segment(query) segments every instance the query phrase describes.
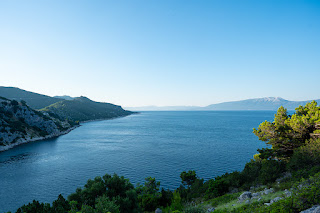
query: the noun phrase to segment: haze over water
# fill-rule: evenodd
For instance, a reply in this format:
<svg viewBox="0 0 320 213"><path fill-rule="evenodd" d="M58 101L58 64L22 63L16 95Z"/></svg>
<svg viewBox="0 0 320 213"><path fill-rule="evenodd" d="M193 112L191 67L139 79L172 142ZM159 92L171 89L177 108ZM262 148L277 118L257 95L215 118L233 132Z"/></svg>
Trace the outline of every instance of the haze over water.
<svg viewBox="0 0 320 213"><path fill-rule="evenodd" d="M53 202L60 193L65 197L86 183L87 179L102 176L106 173L112 174L116 173L130 179L131 183L143 183L145 177L150 176L161 182L161 187L173 189L180 185L180 172L188 170L196 170L198 176L206 180L227 172L242 170L246 162L250 160L257 149L266 146L252 132L252 128L256 127L265 120L272 120L275 112L269 111L209 111L177 112L145 112L118 119L85 123L68 134L54 139L22 145L8 151L0 153L0 212L15 211L19 207L35 199L41 202Z"/></svg>

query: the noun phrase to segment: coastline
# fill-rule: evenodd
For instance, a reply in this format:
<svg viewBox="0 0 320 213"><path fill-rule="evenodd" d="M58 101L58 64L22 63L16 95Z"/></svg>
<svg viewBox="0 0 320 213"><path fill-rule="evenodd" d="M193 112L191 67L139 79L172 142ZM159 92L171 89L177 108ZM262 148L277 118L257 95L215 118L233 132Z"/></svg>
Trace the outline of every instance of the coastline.
<svg viewBox="0 0 320 213"><path fill-rule="evenodd" d="M78 125L73 127L72 127L64 131L58 133L54 133L43 137L38 137L30 138L24 139L26 138L21 138L15 143L9 145L3 146L0 147L0 152L3 152L13 148L22 144L28 143L30 142L41 141L43 140L55 138L60 136L63 135L67 134L73 130L78 127L80 127L80 125Z"/></svg>
<svg viewBox="0 0 320 213"><path fill-rule="evenodd" d="M136 113L132 113L132 114L106 119L98 119L90 120L79 122L79 125L72 127L64 131L58 133L54 133L43 137L35 137L31 139L32 138L21 138L15 143L8 145L4 146L0 146L0 152L3 152L13 148L22 144L28 143L31 142L40 141L54 138L67 134L73 130L81 126L82 123L86 123L96 121L110 120L128 116Z"/></svg>

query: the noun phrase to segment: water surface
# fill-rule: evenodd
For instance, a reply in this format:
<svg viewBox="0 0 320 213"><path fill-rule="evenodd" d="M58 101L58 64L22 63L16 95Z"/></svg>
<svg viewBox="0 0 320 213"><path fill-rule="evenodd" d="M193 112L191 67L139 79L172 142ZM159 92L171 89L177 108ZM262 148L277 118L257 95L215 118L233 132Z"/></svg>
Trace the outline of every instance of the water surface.
<svg viewBox="0 0 320 213"><path fill-rule="evenodd" d="M207 112L199 111L197 112L145 112L118 119L86 123L66 135L54 139L22 145L8 151L0 153L0 212L14 211L19 207L35 199L44 202L52 202L60 193L66 197L78 187L82 187L88 179L108 173L116 173L130 179L131 183L143 182L146 177L151 176L160 181L162 187L173 189L179 186L180 182L179 176L182 171L189 170L196 170L198 176L206 179L236 170L242 170L246 162L250 160L257 149L265 146L252 132L252 128L256 127L264 120L272 120L275 112L267 111L211 111Z"/></svg>

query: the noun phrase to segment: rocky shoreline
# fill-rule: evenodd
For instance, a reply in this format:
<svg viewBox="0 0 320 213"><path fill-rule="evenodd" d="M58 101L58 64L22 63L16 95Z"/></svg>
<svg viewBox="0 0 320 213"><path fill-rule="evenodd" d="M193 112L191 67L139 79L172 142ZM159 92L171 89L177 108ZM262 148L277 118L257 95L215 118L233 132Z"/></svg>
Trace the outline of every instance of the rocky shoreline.
<svg viewBox="0 0 320 213"><path fill-rule="evenodd" d="M59 137L59 136L67 134L76 128L81 126L81 124L90 122L97 121L110 120L123 117L127 117L125 116L121 116L117 117L108 119L98 119L83 121L78 125L70 128L65 131L64 131L57 133L53 133L43 137L26 138L21 138L15 143L13 143L9 145L4 146L0 146L0 152L6 151L15 147L19 145L31 142L40 141L53 138Z"/></svg>
<svg viewBox="0 0 320 213"><path fill-rule="evenodd" d="M77 126L72 127L64 131L62 131L58 133L53 133L43 137L26 138L21 138L15 143L13 143L9 145L4 146L0 146L0 152L6 151L15 147L19 145L31 142L39 141L49 139L55 138L60 136L63 135L67 134L76 128L80 126L81 125L77 125Z"/></svg>

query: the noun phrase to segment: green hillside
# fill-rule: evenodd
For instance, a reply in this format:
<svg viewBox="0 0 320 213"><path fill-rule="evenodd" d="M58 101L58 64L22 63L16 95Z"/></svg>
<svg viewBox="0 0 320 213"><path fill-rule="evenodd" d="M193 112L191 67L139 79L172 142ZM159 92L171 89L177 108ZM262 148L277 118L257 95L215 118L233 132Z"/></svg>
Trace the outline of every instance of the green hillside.
<svg viewBox="0 0 320 213"><path fill-rule="evenodd" d="M34 109L40 109L50 105L57 102L61 101L61 99L48 96L28 91L24 90L14 87L6 87L0 86L0 96L11 100L15 100L19 101L23 100L26 101L29 106Z"/></svg>
<svg viewBox="0 0 320 213"><path fill-rule="evenodd" d="M132 114L132 112L124 110L121 106L118 106L113 104L107 103L95 102L85 97L79 97L72 100L63 100L41 109L41 111L48 112L52 112L60 116L62 119L66 119L76 121L85 121L101 119L109 119L113 118L120 117Z"/></svg>

